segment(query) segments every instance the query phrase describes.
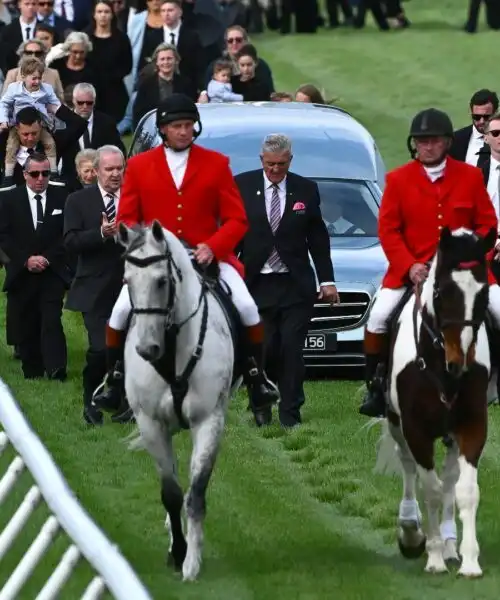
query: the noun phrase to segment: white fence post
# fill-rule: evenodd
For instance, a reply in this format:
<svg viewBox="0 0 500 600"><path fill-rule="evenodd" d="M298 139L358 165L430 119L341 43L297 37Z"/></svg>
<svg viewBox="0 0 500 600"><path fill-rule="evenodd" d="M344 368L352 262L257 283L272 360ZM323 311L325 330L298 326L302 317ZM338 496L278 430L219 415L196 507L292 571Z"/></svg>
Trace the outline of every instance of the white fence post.
<svg viewBox="0 0 500 600"><path fill-rule="evenodd" d="M47 520L0 592L0 600L12 600L18 597L19 592L61 528L65 531L74 544L69 547L37 596L35 600L52 600L57 598L81 556L85 558L99 574L88 585L81 600L98 600L107 588L117 600L152 600L152 598L116 546L112 544L79 503L47 450L30 426L5 383L0 378L0 422L5 430L0 433L0 454L11 444L19 456L14 458L0 482L0 506L11 491L25 468L30 472L35 482L0 535L0 561L5 554L42 498L43 498L53 514Z"/></svg>

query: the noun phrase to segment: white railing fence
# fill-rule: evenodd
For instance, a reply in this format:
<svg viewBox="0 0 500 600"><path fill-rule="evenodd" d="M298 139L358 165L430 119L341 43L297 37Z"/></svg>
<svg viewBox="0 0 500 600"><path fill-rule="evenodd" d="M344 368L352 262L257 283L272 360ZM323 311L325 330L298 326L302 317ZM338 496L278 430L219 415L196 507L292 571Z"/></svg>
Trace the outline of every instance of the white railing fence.
<svg viewBox="0 0 500 600"><path fill-rule="evenodd" d="M63 588L82 557L86 559L97 573L91 580L80 600L97 600L108 590L116 600L153 600L119 550L112 544L79 503L47 450L30 426L5 383L0 378L0 422L4 429L0 433L0 456L10 445L17 454L0 480L0 509L24 472L29 471L35 483L29 490L0 535L0 565L39 504L44 500L51 513L0 591L0 600L13 600L27 597L21 591L59 533L63 530L72 541L34 600L52 600L59 597L66 598Z"/></svg>

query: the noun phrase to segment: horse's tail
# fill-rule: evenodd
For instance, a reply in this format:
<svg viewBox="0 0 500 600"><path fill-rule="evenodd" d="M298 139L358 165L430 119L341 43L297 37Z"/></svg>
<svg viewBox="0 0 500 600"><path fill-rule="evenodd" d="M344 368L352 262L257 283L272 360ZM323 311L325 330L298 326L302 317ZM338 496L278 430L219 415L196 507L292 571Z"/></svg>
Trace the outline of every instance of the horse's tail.
<svg viewBox="0 0 500 600"><path fill-rule="evenodd" d="M373 419L373 425L381 422L382 432L377 444L377 460L374 468L374 472L391 476L397 474L401 474L401 465L397 451L397 445L392 436L389 429L389 424L387 419Z"/></svg>

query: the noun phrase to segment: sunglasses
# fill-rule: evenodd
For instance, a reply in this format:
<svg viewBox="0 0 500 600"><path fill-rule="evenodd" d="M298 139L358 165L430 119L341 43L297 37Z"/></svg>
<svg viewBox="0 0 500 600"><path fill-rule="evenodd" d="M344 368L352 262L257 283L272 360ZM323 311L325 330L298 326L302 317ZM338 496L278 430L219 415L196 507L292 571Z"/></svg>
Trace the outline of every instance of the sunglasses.
<svg viewBox="0 0 500 600"><path fill-rule="evenodd" d="M496 138L500 135L500 130L493 130L486 132L493 137Z"/></svg>
<svg viewBox="0 0 500 600"><path fill-rule="evenodd" d="M239 43L243 42L243 38L241 37L236 37L234 38L227 38L227 43L231 44L234 43Z"/></svg>
<svg viewBox="0 0 500 600"><path fill-rule="evenodd" d="M94 105L94 101L87 101L84 100L80 101L76 101L75 103L79 106L90 106Z"/></svg>
<svg viewBox="0 0 500 600"><path fill-rule="evenodd" d="M35 170L33 171L27 171L27 174L32 177L36 179L38 179L41 175L44 179L45 178L49 177L50 173L50 170Z"/></svg>
<svg viewBox="0 0 500 600"><path fill-rule="evenodd" d="M44 56L44 52L40 51L26 51L26 50L22 53L28 56L42 57Z"/></svg>
<svg viewBox="0 0 500 600"><path fill-rule="evenodd" d="M486 120L490 118L493 115L491 114L472 114L472 119L475 121L479 121L482 119Z"/></svg>

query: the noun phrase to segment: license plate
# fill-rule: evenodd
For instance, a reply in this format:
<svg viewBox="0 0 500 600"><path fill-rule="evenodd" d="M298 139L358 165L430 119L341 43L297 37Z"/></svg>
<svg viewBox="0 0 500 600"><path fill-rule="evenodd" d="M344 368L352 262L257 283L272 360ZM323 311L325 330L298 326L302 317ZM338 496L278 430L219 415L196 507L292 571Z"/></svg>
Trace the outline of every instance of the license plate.
<svg viewBox="0 0 500 600"><path fill-rule="evenodd" d="M326 350L326 338L325 334L307 334L304 346L304 350L313 351L322 351Z"/></svg>

